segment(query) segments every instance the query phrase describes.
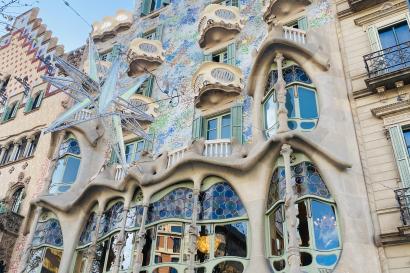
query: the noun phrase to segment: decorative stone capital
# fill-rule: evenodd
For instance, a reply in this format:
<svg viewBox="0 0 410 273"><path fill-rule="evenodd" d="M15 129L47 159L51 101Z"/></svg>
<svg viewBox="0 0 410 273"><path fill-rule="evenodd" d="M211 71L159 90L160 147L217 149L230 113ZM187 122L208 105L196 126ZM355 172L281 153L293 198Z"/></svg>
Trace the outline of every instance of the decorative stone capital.
<svg viewBox="0 0 410 273"><path fill-rule="evenodd" d="M287 144L286 144L282 145L282 147L280 153L283 156L287 156L291 157L290 156L293 152L292 147L291 149L291 145Z"/></svg>
<svg viewBox="0 0 410 273"><path fill-rule="evenodd" d="M276 55L274 60L277 64L279 68L279 64L282 69L282 64L284 60L284 58L283 54L279 52L279 53L276 54Z"/></svg>

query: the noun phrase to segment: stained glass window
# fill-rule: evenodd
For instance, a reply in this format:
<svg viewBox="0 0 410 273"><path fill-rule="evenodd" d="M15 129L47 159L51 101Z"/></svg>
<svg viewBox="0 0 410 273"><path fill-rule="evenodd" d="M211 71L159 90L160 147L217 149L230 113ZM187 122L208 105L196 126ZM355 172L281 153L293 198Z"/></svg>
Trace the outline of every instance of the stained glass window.
<svg viewBox="0 0 410 273"><path fill-rule="evenodd" d="M60 224L58 220L54 218L50 218L43 221L38 221L34 234L32 243L34 247L44 245L48 245L58 247L63 247L63 237Z"/></svg>
<svg viewBox="0 0 410 273"><path fill-rule="evenodd" d="M159 200L150 204L148 211L148 218L147 216L148 223L150 223L165 219L173 218L186 219L191 219L192 213L192 190L188 188L178 188L169 193L163 197Z"/></svg>
<svg viewBox="0 0 410 273"><path fill-rule="evenodd" d="M80 237L79 245L81 246L90 243L92 239L92 234L94 231L96 227L97 216L95 212L91 212L91 213L84 228Z"/></svg>
<svg viewBox="0 0 410 273"><path fill-rule="evenodd" d="M137 205L135 206L130 208L127 215L126 224L126 228L129 229L136 228L140 226L142 221L143 211L144 207L141 205Z"/></svg>
<svg viewBox="0 0 410 273"><path fill-rule="evenodd" d="M227 182L222 182L213 185L208 189L200 193L201 211L198 218L201 220L216 220L229 219L238 217L242 217L246 216L246 211L242 202L231 186Z"/></svg>
<svg viewBox="0 0 410 273"><path fill-rule="evenodd" d="M314 221L314 233L316 248L319 250L331 250L340 247L339 236L337 226L336 215L334 209L331 205L326 203L313 200L312 203L312 217Z"/></svg>
<svg viewBox="0 0 410 273"><path fill-rule="evenodd" d="M121 222L123 218L123 206L124 208L123 202L117 202L102 214L100 222L99 233L99 238L102 237L107 234L116 229L119 229L120 227Z"/></svg>

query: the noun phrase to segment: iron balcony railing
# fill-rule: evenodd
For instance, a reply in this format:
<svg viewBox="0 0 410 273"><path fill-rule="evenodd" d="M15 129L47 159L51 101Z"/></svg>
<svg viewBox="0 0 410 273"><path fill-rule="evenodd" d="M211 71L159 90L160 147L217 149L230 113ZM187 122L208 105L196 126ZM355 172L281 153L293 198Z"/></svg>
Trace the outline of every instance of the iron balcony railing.
<svg viewBox="0 0 410 273"><path fill-rule="evenodd" d="M23 220L23 216L20 215L13 212L9 209L4 201L0 200L0 231L6 231L13 234L18 234L21 225Z"/></svg>
<svg viewBox="0 0 410 273"><path fill-rule="evenodd" d="M369 78L380 76L388 73L397 71L401 69L408 68L410 67L410 41L388 48L369 54L364 56L364 60Z"/></svg>
<svg viewBox="0 0 410 273"><path fill-rule="evenodd" d="M409 226L410 224L410 188L402 188L404 189L399 189L395 190L396 198L398 202L400 210L402 221L404 226Z"/></svg>

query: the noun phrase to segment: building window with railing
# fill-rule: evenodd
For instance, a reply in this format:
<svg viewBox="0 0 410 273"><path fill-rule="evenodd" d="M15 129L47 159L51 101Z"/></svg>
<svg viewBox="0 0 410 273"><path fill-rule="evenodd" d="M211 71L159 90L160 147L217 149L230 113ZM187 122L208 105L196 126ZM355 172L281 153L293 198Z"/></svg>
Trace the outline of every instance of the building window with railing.
<svg viewBox="0 0 410 273"><path fill-rule="evenodd" d="M209 61L227 64L234 65L236 65L236 45L235 43L231 43L225 48L217 50L211 53L205 54L204 57L204 61Z"/></svg>
<svg viewBox="0 0 410 273"><path fill-rule="evenodd" d="M144 142L146 142L142 139L143 140L138 140L133 142L127 143L125 146L125 150L126 162L129 164L140 159L142 154L144 150Z"/></svg>
<svg viewBox="0 0 410 273"><path fill-rule="evenodd" d="M319 113L316 89L312 81L305 71L298 65L291 61L284 61L283 76L286 86L286 101L285 105L287 112L288 123L287 123L290 130L310 131L316 127L319 117ZM267 137L274 135L279 125L278 112L279 108L278 97L278 92L274 89L278 79L278 72L275 64L273 65L268 76L268 81L263 102L264 116L264 127Z"/></svg>
<svg viewBox="0 0 410 273"><path fill-rule="evenodd" d="M170 4L170 0L142 0L142 8L141 15L145 16Z"/></svg>
<svg viewBox="0 0 410 273"><path fill-rule="evenodd" d="M231 116L229 112L228 114L220 115L215 117L209 118L206 121L206 139L208 140L225 139L230 139L231 137Z"/></svg>
<svg viewBox="0 0 410 273"><path fill-rule="evenodd" d="M13 119L16 117L19 106L19 102L17 101L12 103L11 102L10 106L5 107L3 111L3 116L2 114L1 122L3 122L3 123Z"/></svg>

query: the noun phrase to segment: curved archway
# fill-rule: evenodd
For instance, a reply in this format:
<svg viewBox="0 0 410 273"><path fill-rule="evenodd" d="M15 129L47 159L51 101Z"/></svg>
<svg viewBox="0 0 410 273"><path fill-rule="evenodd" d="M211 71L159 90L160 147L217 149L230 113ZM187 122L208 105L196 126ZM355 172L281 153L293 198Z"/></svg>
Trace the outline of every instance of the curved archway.
<svg viewBox="0 0 410 273"><path fill-rule="evenodd" d="M302 270L315 272L322 270L333 270L336 266L342 249L337 210L337 207L332 196L315 165L304 154L294 154L294 159L291 165L293 188L296 197L296 211L297 239L301 260ZM274 169L268 195L266 213L266 220L269 228L267 234L268 240L267 255L275 272L289 272L289 267L287 261L288 253L288 249L290 242L288 227L288 221L292 221L287 214L288 212L285 203L286 196L285 191L286 186L285 171L282 160L279 159Z"/></svg>
<svg viewBox="0 0 410 273"><path fill-rule="evenodd" d="M79 143L73 134L67 134L63 142L59 147L58 160L52 176L51 181L49 188L49 194L57 194L61 193L66 192L71 188L72 184L76 181L80 166L81 160L81 153Z"/></svg>

